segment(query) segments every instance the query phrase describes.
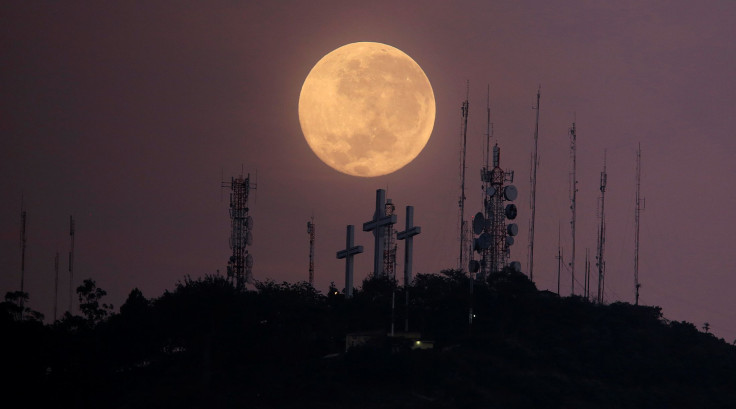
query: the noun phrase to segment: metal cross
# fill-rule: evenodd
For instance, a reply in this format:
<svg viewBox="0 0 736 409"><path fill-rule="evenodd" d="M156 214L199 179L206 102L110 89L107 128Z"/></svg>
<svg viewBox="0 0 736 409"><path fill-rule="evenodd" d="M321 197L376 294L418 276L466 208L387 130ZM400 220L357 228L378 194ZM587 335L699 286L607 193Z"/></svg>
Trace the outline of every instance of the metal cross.
<svg viewBox="0 0 736 409"><path fill-rule="evenodd" d="M421 233L421 227L417 226L413 226L413 220L414 206L406 206L406 230L401 232L397 233L397 240L405 240L404 273L404 286L406 287L411 283L412 271L413 241L413 236L417 235Z"/></svg>
<svg viewBox="0 0 736 409"><path fill-rule="evenodd" d="M363 246L354 246L354 225L347 225L346 240L346 249L337 252L336 257L339 259L346 259L345 276L345 294L346 298L351 298L353 290L353 256L363 252Z"/></svg>
<svg viewBox="0 0 736 409"><path fill-rule="evenodd" d="M396 223L397 219L395 215L386 216L385 212L386 196L385 190L379 188L376 192L376 211L373 219L371 221L363 223L363 231L374 231L375 242L374 249L374 277L381 277L384 275L383 266L383 256L384 252L383 245L384 226Z"/></svg>

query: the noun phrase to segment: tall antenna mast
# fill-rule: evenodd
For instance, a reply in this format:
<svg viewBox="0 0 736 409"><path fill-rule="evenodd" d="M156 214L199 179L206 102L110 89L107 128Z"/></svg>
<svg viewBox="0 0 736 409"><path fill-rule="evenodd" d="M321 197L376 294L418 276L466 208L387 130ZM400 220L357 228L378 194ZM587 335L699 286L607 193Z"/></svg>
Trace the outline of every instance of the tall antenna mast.
<svg viewBox="0 0 736 409"><path fill-rule="evenodd" d="M68 267L69 277L69 301L68 310L71 315L73 312L73 276L74 254L74 248L75 226L73 216L70 215L70 246Z"/></svg>
<svg viewBox="0 0 736 409"><path fill-rule="evenodd" d="M459 270L463 271L465 267L464 264L464 254L466 239L466 223L464 218L465 188L466 155L467 127L469 104L469 81L466 82L466 98L461 107L462 117L462 135L463 139L461 157L461 194L459 200L459 213L460 237L459 260Z"/></svg>
<svg viewBox="0 0 736 409"><path fill-rule="evenodd" d="M585 283L583 291L586 300L590 301L590 249L586 247L585 250Z"/></svg>
<svg viewBox="0 0 736 409"><path fill-rule="evenodd" d="M636 176L636 192L635 215L635 244L634 267L635 293L635 305L638 305L639 299L639 290L641 286L639 279L639 256L640 240L639 242L640 234L640 212L645 208L645 201L641 199L640 192L641 161L641 147L639 142L637 153ZM644 207L641 207L643 203Z"/></svg>
<svg viewBox="0 0 736 409"><path fill-rule="evenodd" d="M598 273L598 286L597 303L603 304L605 285L605 258L604 260L605 247L605 193L607 181L606 164L606 152L604 149L604 154L603 171L601 172L600 187L601 194L600 201L600 223L598 235L597 261Z"/></svg>
<svg viewBox="0 0 736 409"><path fill-rule="evenodd" d="M21 253L21 280L20 287L21 295L19 300L20 308L21 319L23 318L24 304L25 299L24 292L25 259L26 245L27 238L26 235L27 215L24 209L24 204L22 198L21 209L21 233L20 237Z"/></svg>
<svg viewBox="0 0 736 409"><path fill-rule="evenodd" d="M532 108L536 110L536 119L534 137L534 146L532 162L531 183L531 217L529 229L529 258L528 263L530 280L533 281L534 246L535 219L536 207L536 187L538 162L538 146L539 124L539 117L540 97L541 85L538 87L536 107Z"/></svg>
<svg viewBox="0 0 736 409"><path fill-rule="evenodd" d="M560 284L561 266L562 262L561 243L561 230L559 220L558 223L558 253L556 257L557 261L557 294L559 297L560 293Z"/></svg>
<svg viewBox="0 0 736 409"><path fill-rule="evenodd" d="M309 284L313 286L314 276L314 252L315 232L315 228L314 217L312 216L307 224L307 232L309 235Z"/></svg>
<svg viewBox="0 0 736 409"><path fill-rule="evenodd" d="M570 141L570 152L572 159L572 171L570 183L571 219L572 248L571 253L571 260L569 264L571 268L571 295L575 295L575 266L576 244L576 195L578 190L577 185L578 183L576 175L576 125L574 121L569 131Z"/></svg>
<svg viewBox="0 0 736 409"><path fill-rule="evenodd" d="M59 255L58 250L55 255L54 262L55 279L54 302L54 323L57 319L58 301L58 293L59 271Z"/></svg>

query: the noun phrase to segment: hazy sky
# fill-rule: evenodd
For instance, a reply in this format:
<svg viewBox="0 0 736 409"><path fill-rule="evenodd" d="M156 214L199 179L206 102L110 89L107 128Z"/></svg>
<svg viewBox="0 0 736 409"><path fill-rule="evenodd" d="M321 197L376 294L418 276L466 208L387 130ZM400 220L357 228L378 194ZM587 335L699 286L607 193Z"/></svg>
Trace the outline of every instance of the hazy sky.
<svg viewBox="0 0 736 409"><path fill-rule="evenodd" d="M568 186L569 159L567 130L575 117L578 131L578 200L577 271L580 278L586 246L595 253L598 187L604 147L608 152L606 300L633 302L635 151L642 142L642 194L647 200L641 223L641 303L662 306L668 319L711 324L712 331L730 342L736 338L736 254L733 250L736 225L735 163L736 5L733 1L603 1L407 2L269 2L265 6L236 1L182 2L24 2L0 3L0 292L18 289L20 282L19 213L23 194L28 217L26 289L31 295L30 306L53 317L54 252L61 252L60 311L67 305L68 217L73 214L77 223L75 285L92 276L117 308L134 286L150 297L158 296L184 277L224 271L229 255L228 192L221 189L221 177L258 171L257 194L253 196L255 279L307 280L308 256L307 220L313 214L317 223L316 287L324 292L332 280L342 287L344 263L334 256L344 245L345 224L356 224L356 244L365 245L366 253L356 257L356 284L372 269L372 236L359 227L372 216L376 188L385 188L397 206L402 227L405 205L415 205L415 222L423 231L415 240L414 271L426 273L457 266L460 123L466 80L471 81L466 213L473 215L481 206L479 171L485 130L486 83L491 85L493 118L503 168L515 170L520 232L511 254L526 267L530 154L533 140L535 91L542 84L534 276L539 288L556 290L557 226L561 224L565 259L570 253ZM322 163L310 150L298 126L297 105L301 85L312 66L330 50L355 41L379 41L403 50L423 68L435 91L437 114L433 135L417 159L392 175L365 179L340 174ZM563 295L570 292L569 272L562 273Z"/></svg>

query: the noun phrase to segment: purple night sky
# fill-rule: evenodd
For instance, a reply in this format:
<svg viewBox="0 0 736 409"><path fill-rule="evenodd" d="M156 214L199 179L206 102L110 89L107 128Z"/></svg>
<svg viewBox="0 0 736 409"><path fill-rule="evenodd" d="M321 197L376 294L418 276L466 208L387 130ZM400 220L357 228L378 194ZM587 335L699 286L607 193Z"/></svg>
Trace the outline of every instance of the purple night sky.
<svg viewBox="0 0 736 409"><path fill-rule="evenodd" d="M26 286L32 307L53 318L54 253L61 252L59 310L67 305L68 218L76 216L75 286L92 276L117 309L134 286L154 298L186 276L199 277L225 268L229 254L228 192L220 189L221 176L258 171L258 187L251 208L254 219L254 278L293 282L307 279L308 245L306 223L313 213L317 226L315 286L324 292L332 280L342 287L344 264L334 254L344 246L345 224L356 224L356 240L367 252L356 257L356 285L372 268L372 235L359 227L372 216L376 188L387 188L404 226L404 205L415 205L415 222L423 231L415 240L414 272L429 273L457 266L460 124L466 79L471 81L466 215L481 208L479 171L485 130L486 84L491 83L494 130L502 150L502 167L515 170L520 233L511 255L526 269L530 154L533 143L535 93L542 84L534 277L538 288L556 290L557 223L561 223L564 255L570 255L568 186L569 156L568 128L575 117L578 131L578 201L577 274L581 279L586 246L595 253L598 187L604 147L608 153L606 301L633 301L635 163L637 143L642 145L642 194L647 200L641 223L641 304L662 306L667 319L710 324L713 333L731 343L736 337L736 270L735 233L736 117L736 2L726 1L590 1L438 2L252 2L222 1L194 2L3 2L0 7L0 235L1 293L20 288L20 208L23 195L28 216ZM297 104L302 82L314 64L332 49L356 41L379 41L403 50L423 68L435 91L437 115L432 138L416 160L392 175L365 179L340 174L322 163L310 150L298 125ZM570 276L562 273L563 295L570 294Z"/></svg>

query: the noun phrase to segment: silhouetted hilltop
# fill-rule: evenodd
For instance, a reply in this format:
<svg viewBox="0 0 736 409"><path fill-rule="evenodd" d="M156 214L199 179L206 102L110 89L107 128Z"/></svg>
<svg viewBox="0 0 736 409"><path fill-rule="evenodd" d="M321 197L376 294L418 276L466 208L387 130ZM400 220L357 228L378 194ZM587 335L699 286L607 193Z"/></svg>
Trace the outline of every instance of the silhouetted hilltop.
<svg viewBox="0 0 736 409"><path fill-rule="evenodd" d="M390 330L393 292L395 328L404 330L405 292L388 279L367 279L352 299L346 300L333 285L324 296L306 283L259 282L257 291L238 292L224 277L188 278L156 299L147 299L135 288L117 314L110 314L112 307L102 303L104 292L89 279L78 289L83 316L67 316L52 325L43 325L31 311L21 314L12 298L0 305L0 326L7 346L3 350L3 367L12 379L5 389L31 406L42 404L119 408L163 407L348 408L645 408L736 407L736 348L710 334L700 332L690 323L664 320L660 308L626 304L596 305L576 296L563 298L538 289L522 274L506 271L475 282L471 298L468 278L459 271L448 270L436 275L418 275L410 288L409 330L421 333L421 340L434 342L434 349L420 351L404 338L381 336ZM373 343L346 351L346 334L359 332L377 334ZM476 317L469 326L469 306Z"/></svg>

